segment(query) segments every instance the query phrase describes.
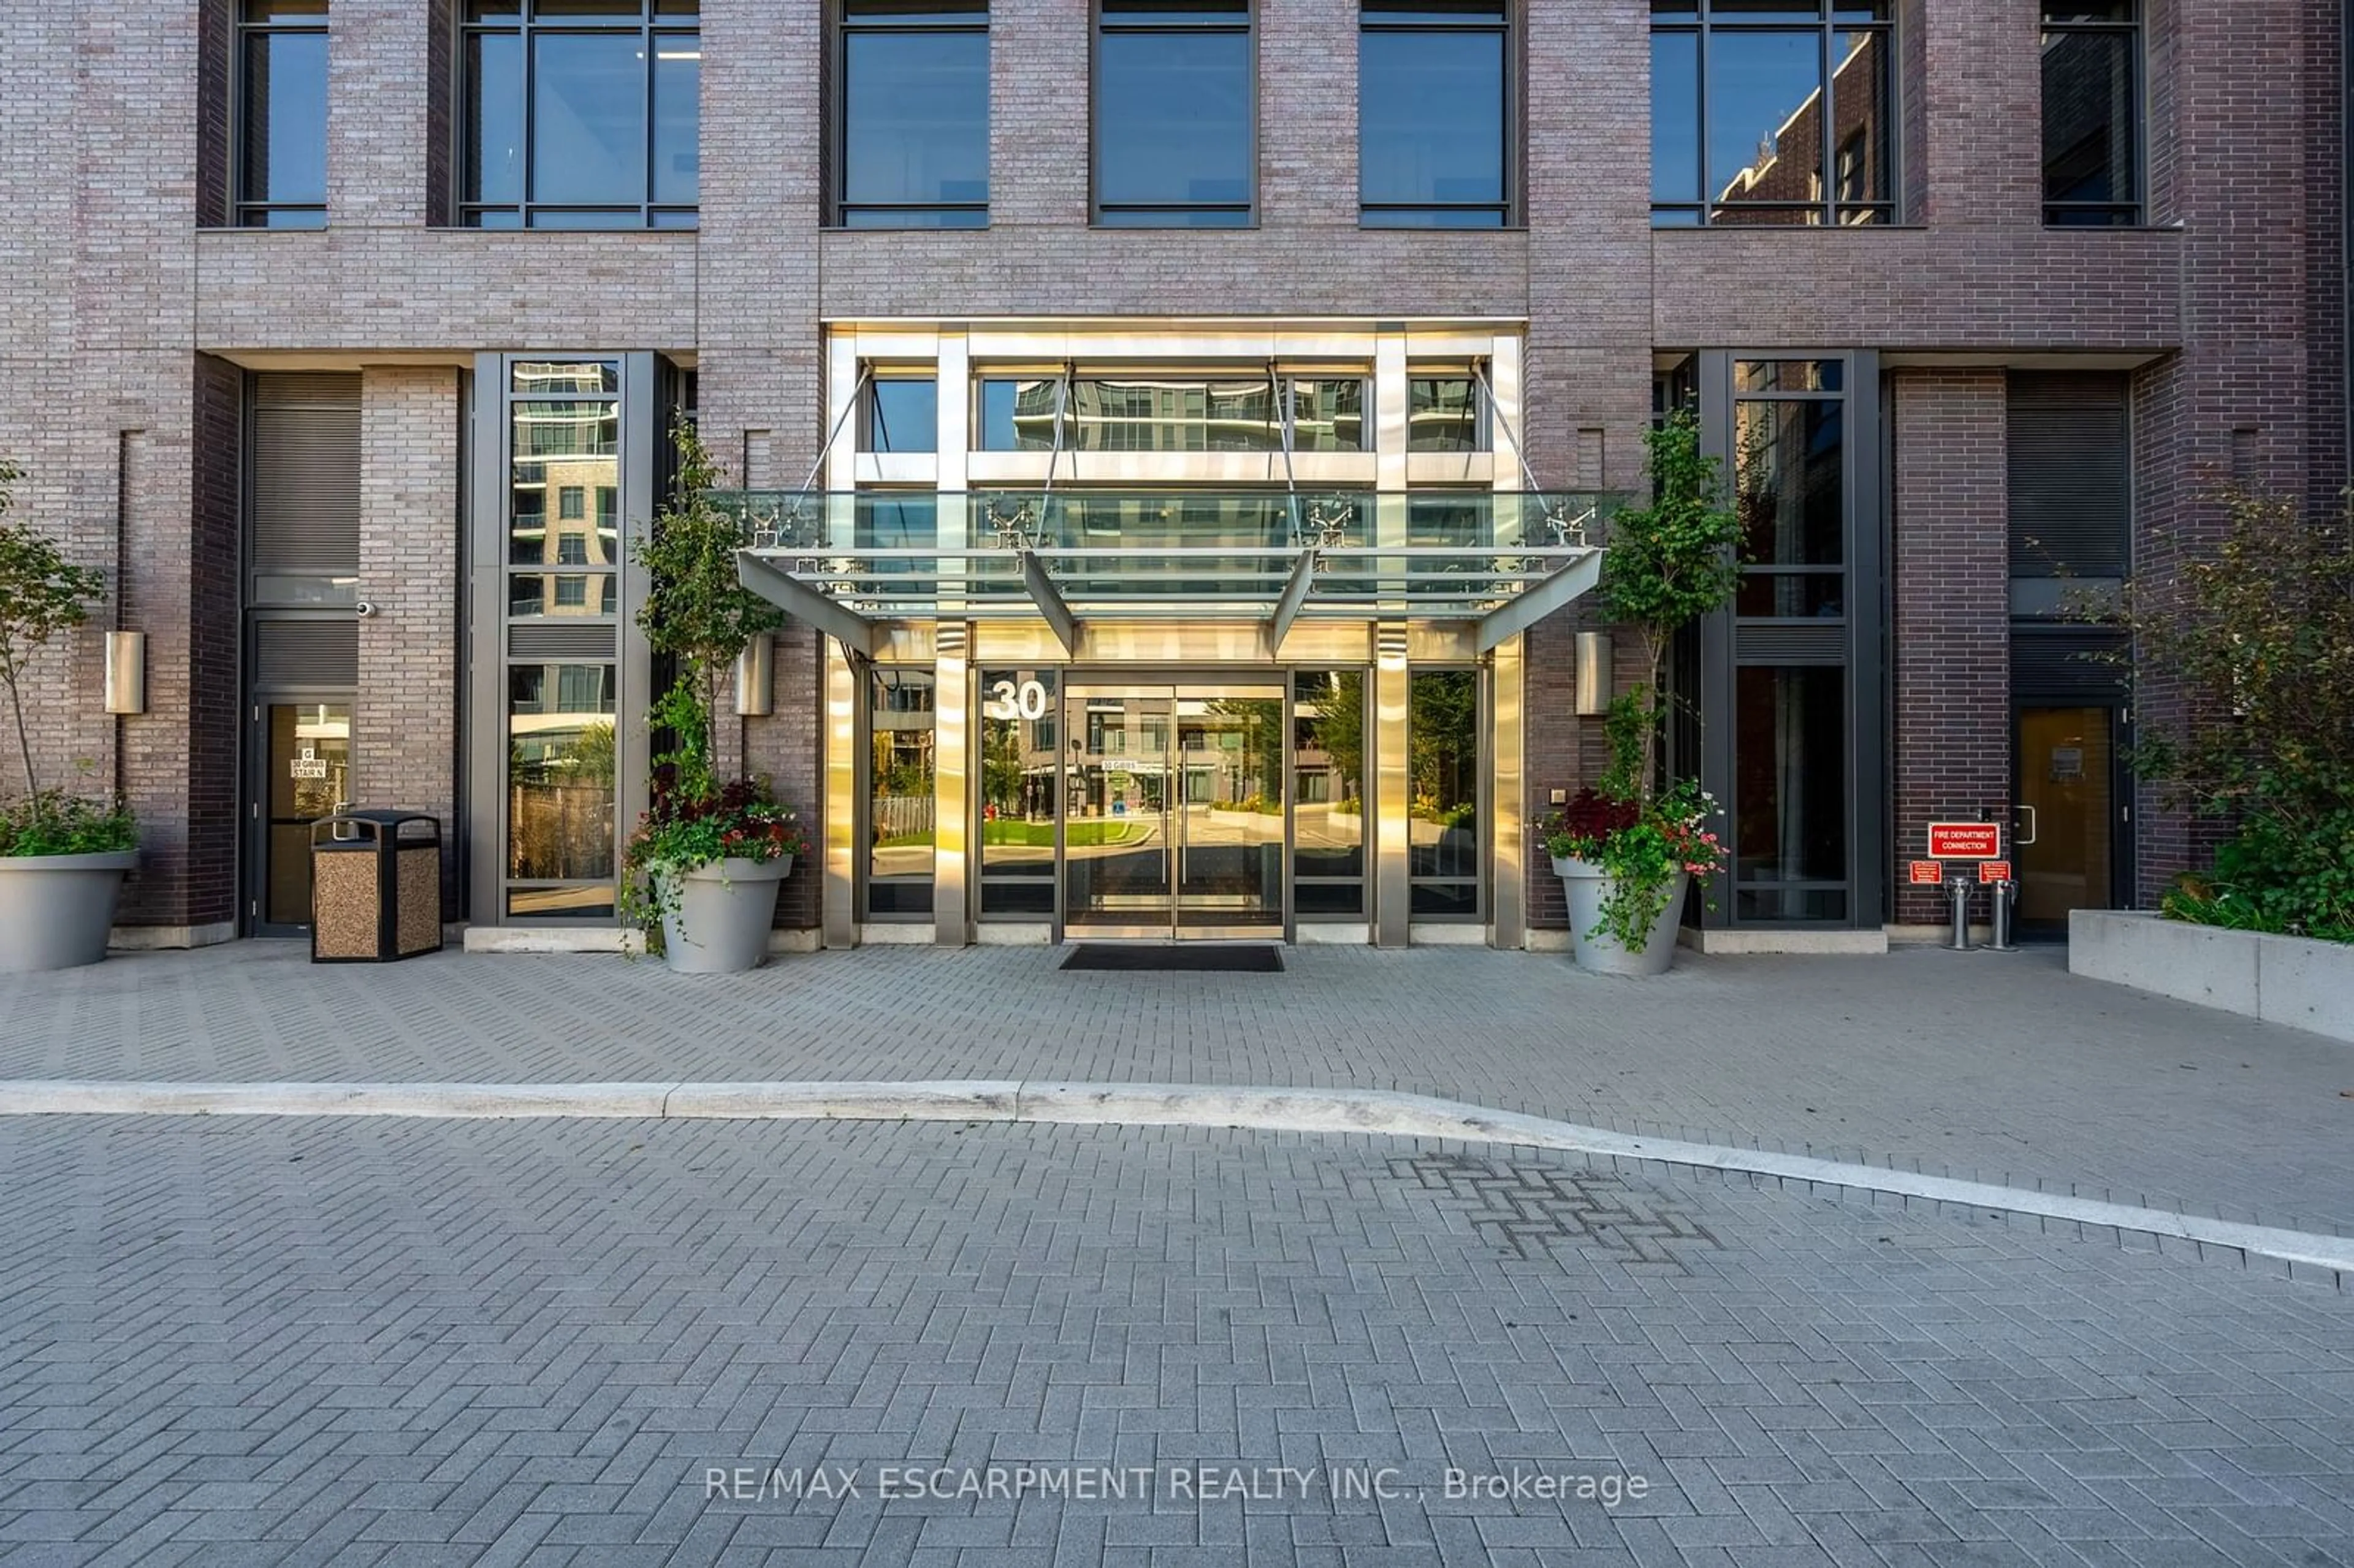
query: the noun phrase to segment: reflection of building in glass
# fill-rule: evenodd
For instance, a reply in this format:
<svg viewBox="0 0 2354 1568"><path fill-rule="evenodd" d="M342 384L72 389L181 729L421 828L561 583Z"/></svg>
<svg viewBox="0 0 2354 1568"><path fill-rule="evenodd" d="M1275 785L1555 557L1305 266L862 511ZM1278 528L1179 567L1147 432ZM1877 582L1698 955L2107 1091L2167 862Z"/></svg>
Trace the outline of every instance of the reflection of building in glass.
<svg viewBox="0 0 2354 1568"><path fill-rule="evenodd" d="M1829 97L1835 121L1827 144L1824 132L1825 94L1819 87L1759 141L1755 161L1736 172L1715 195L1716 207L1709 215L1710 224L1821 223L1827 207L1838 223L1854 225L1886 221L1891 190L1887 36L1876 31L1846 35Z"/></svg>

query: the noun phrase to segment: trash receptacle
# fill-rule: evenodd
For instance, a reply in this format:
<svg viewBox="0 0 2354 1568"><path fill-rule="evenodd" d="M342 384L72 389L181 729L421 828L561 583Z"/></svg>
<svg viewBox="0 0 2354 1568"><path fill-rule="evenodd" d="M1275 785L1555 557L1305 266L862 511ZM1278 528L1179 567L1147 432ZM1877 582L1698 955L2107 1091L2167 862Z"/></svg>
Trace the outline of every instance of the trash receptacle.
<svg viewBox="0 0 2354 1568"><path fill-rule="evenodd" d="M440 821L431 815L387 810L356 810L321 819L312 828L313 913L312 954L313 962L385 962L438 950L442 947Z"/></svg>

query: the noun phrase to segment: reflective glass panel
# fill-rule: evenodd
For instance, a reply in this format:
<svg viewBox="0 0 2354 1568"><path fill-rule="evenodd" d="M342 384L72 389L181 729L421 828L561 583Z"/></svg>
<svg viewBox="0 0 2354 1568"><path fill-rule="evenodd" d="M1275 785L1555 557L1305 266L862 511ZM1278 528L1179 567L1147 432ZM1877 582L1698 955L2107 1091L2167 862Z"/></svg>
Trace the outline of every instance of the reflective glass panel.
<svg viewBox="0 0 2354 1568"><path fill-rule="evenodd" d="M2129 207L2138 199L2134 57L2137 39L2131 31L2047 33L2042 52L2043 162L2045 197L2048 202L2109 204L2110 211L2052 212L2052 222L2100 224L2133 221Z"/></svg>
<svg viewBox="0 0 2354 1568"><path fill-rule="evenodd" d="M1478 382L1469 376L1416 377L1409 380L1409 451L1470 451L1481 450Z"/></svg>
<svg viewBox="0 0 2354 1568"><path fill-rule="evenodd" d="M1736 882L1844 882L1848 874L1846 776L1846 673L1836 667L1744 666L1736 670L1734 830ZM1806 918L1804 912L1756 917Z"/></svg>
<svg viewBox="0 0 2354 1568"><path fill-rule="evenodd" d="M1423 212L1433 223L1500 224L1505 197L1505 37L1500 26L1491 29L1447 28L1399 29L1368 26L1360 35L1360 197L1367 207L1476 210ZM1367 221L1381 221L1383 214L1368 209Z"/></svg>
<svg viewBox="0 0 2354 1568"><path fill-rule="evenodd" d="M1055 779L1058 764L1058 672L1052 668L986 671L981 675L981 915L1046 918L1053 915L1055 892Z"/></svg>
<svg viewBox="0 0 2354 1568"><path fill-rule="evenodd" d="M700 40L696 34L665 35L657 35L652 84L653 128L651 199L656 203L695 205L699 199L699 95Z"/></svg>
<svg viewBox="0 0 2354 1568"><path fill-rule="evenodd" d="M1654 203L1696 203L1703 199L1699 138L1700 33L1693 31L1655 33L1652 37L1652 199Z"/></svg>
<svg viewBox="0 0 2354 1568"><path fill-rule="evenodd" d="M1752 571L1744 574L1736 597L1736 615L1752 618L1839 620L1845 614L1845 572L1781 573Z"/></svg>
<svg viewBox="0 0 2354 1568"><path fill-rule="evenodd" d="M1250 37L1247 32L1106 32L1100 36L1097 63L1095 149L1097 201L1102 206L1164 209L1159 222L1181 216L1167 210L1205 204L1247 207L1253 197Z"/></svg>
<svg viewBox="0 0 2354 1568"><path fill-rule="evenodd" d="M1831 195L1840 206L1840 222L1878 221L1881 214L1854 212L1850 204L1887 202L1893 195L1890 147L1890 35L1883 30L1833 35L1832 144L1833 170Z"/></svg>
<svg viewBox="0 0 2354 1568"><path fill-rule="evenodd" d="M610 663L511 665L507 715L508 793L507 877L526 880L597 880L610 885L615 864L615 669ZM588 895L610 909L610 885Z"/></svg>
<svg viewBox="0 0 2354 1568"><path fill-rule="evenodd" d="M886 226L922 217L920 211L902 214L893 208L920 209L951 204L985 204L988 199L989 39L985 30L938 31L907 28L853 28L844 37L843 206L868 222Z"/></svg>
<svg viewBox="0 0 2354 1568"><path fill-rule="evenodd" d="M1056 412L1061 400L1062 383L1056 379L1041 377L1022 379L987 378L981 383L980 450L996 451L1024 450L1050 450L1054 448Z"/></svg>
<svg viewBox="0 0 2354 1568"><path fill-rule="evenodd" d="M1293 681L1294 855L1295 910L1301 916L1363 916L1364 902L1365 789L1364 674L1360 669L1294 673Z"/></svg>
<svg viewBox="0 0 2354 1568"><path fill-rule="evenodd" d="M935 676L929 671L875 666L869 674L871 758L868 824L867 913L872 917L930 918L933 913L935 795Z"/></svg>
<svg viewBox="0 0 2354 1568"><path fill-rule="evenodd" d="M512 406L513 430L510 487L509 563L515 566L617 565L619 550L617 523L619 401L598 399L517 399ZM560 514L562 492L574 488L594 500L594 516L567 526ZM567 562L567 550L586 562ZM560 498L552 509L551 491Z"/></svg>
<svg viewBox="0 0 2354 1568"><path fill-rule="evenodd" d="M938 383L934 378L879 378L871 385L868 409L868 450L878 453L933 453L938 448Z"/></svg>
<svg viewBox="0 0 2354 1568"><path fill-rule="evenodd" d="M590 35L541 33L533 38L532 201L551 204L637 205L646 200L647 100L643 37L634 34Z"/></svg>
<svg viewBox="0 0 2354 1568"><path fill-rule="evenodd" d="M467 39L466 104L468 129L465 149L464 199L471 203L514 204L523 200L523 106L525 99L520 37L511 33L470 36Z"/></svg>
<svg viewBox="0 0 2354 1568"><path fill-rule="evenodd" d="M1065 441L1071 450L1119 451L1269 451L1280 449L1280 432L1275 421L1271 385L1262 377L1229 381L1119 379L1081 379L1072 384Z"/></svg>
<svg viewBox="0 0 2354 1568"><path fill-rule="evenodd" d="M1822 84L1824 39L1820 31L1757 32L1717 29L1708 43L1706 183L1712 201L1806 203L1824 200L1819 90Z"/></svg>
<svg viewBox="0 0 2354 1568"><path fill-rule="evenodd" d="M1480 913L1478 800L1478 692L1476 673L1466 670L1417 670L1409 672L1409 863L1412 886L1410 907L1415 915L1475 917Z"/></svg>
<svg viewBox="0 0 2354 1568"><path fill-rule="evenodd" d="M1753 565L1836 565L1844 561L1843 465L1843 401L1829 398L1775 402L1741 401L1736 404L1737 450L1735 503L1743 531L1742 557Z"/></svg>
<svg viewBox="0 0 2354 1568"><path fill-rule="evenodd" d="M246 35L242 83L243 149L239 199L248 203L323 204L326 199L327 36L323 32L261 32ZM310 222L323 222L323 215L314 215Z"/></svg>
<svg viewBox="0 0 2354 1568"><path fill-rule="evenodd" d="M509 618L528 619L550 616L612 616L617 609L618 579L611 574L559 574L517 573L509 576Z"/></svg>
<svg viewBox="0 0 2354 1568"><path fill-rule="evenodd" d="M1364 438L1364 381L1355 378L1332 380L1292 378L1290 386L1293 449L1297 451L1360 451L1367 449Z"/></svg>

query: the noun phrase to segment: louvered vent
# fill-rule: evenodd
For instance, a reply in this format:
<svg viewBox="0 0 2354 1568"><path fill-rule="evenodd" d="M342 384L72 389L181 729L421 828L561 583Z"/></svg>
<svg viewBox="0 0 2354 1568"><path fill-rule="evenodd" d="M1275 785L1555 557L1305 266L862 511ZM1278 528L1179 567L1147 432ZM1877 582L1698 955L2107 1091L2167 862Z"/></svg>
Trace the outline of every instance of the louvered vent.
<svg viewBox="0 0 2354 1568"><path fill-rule="evenodd" d="M2009 383L2008 464L2010 571L2016 577L2119 577L2127 570L2131 509L2127 381L2122 374L2014 373Z"/></svg>
<svg viewBox="0 0 2354 1568"><path fill-rule="evenodd" d="M509 627L509 656L525 661L597 660L614 658L617 648L616 628L612 623L582 624L516 624Z"/></svg>
<svg viewBox="0 0 2354 1568"><path fill-rule="evenodd" d="M252 686L260 689L295 687L344 687L356 685L357 625L350 620L263 620L256 623Z"/></svg>
<svg viewBox="0 0 2354 1568"><path fill-rule="evenodd" d="M2013 700L2093 704L2124 700L2127 671L2123 666L2092 655L2120 652L2127 646L2121 634L2095 628L2033 629L2015 629L2011 641L2011 674Z"/></svg>
<svg viewBox="0 0 2354 1568"><path fill-rule="evenodd" d="M1839 664L1844 662L1848 630L1844 621L1819 621L1744 622L1737 625L1735 636L1735 660L1742 664L1809 665Z"/></svg>
<svg viewBox="0 0 2354 1568"><path fill-rule="evenodd" d="M250 452L252 487L249 563L259 572L350 576L357 572L360 462L360 379L357 375L270 373L255 376Z"/></svg>

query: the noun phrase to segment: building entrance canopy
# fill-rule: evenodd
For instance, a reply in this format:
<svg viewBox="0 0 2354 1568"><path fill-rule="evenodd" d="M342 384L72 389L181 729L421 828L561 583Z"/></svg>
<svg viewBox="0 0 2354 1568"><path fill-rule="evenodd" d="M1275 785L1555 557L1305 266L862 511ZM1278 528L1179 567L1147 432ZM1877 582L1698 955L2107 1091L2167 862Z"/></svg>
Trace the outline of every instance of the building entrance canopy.
<svg viewBox="0 0 2354 1568"><path fill-rule="evenodd" d="M1067 652L1076 651L1084 623L1119 619L1257 621L1270 652L1300 620L1470 622L1482 652L1588 591L1599 577L1601 524L1621 498L1606 493L1418 491L1405 493L1166 491L724 493L711 498L740 519L739 574L746 586L856 652L872 654L887 623L1043 618Z"/></svg>

